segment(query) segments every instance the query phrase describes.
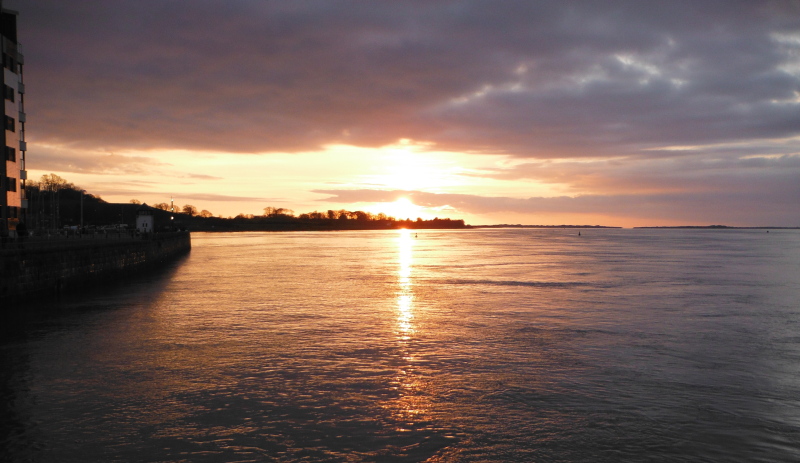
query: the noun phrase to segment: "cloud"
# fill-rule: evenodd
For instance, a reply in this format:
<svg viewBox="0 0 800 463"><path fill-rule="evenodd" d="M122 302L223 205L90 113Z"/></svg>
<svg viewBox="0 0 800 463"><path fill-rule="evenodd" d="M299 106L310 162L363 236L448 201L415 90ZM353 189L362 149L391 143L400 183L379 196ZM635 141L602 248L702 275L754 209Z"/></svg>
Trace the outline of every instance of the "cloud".
<svg viewBox="0 0 800 463"><path fill-rule="evenodd" d="M159 173L166 174L175 179L185 179L207 181L224 179L223 177L178 171L172 163L159 160L158 156L148 156L125 154L108 153L84 150L69 146L54 146L36 143L33 156L28 156L27 168L48 171L56 171L64 173L123 176L135 176L140 177Z"/></svg>
<svg viewBox="0 0 800 463"><path fill-rule="evenodd" d="M562 189L574 195L601 192L608 194L646 194L676 192L691 193L713 192L734 194L744 191L767 191L784 187L784 195L795 191L794 185L800 184L800 154L786 155L760 154L734 157L713 153L696 153L692 156L649 159L634 157L625 157L588 161L583 160L554 162L548 161L526 162L505 167L484 170L475 175L507 181L531 181L561 185Z"/></svg>
<svg viewBox="0 0 800 463"><path fill-rule="evenodd" d="M186 174L181 175L182 178L187 178L195 180L220 180L224 177L212 176L213 175L199 174L188 173Z"/></svg>
<svg viewBox="0 0 800 463"><path fill-rule="evenodd" d="M157 169L169 168L171 164L151 157L89 151L62 146L52 146L44 144L36 144L34 156L28 156L28 168L72 173L91 174L145 174Z"/></svg>
<svg viewBox="0 0 800 463"><path fill-rule="evenodd" d="M86 147L165 148L253 152L312 150L333 143L380 147L403 137L434 142L439 150L496 153L539 159L620 155L656 156L646 148L737 141L749 142L795 136L800 132L800 42L794 39L800 29L800 6L789 1L638 2L634 1L584 2L373 2L331 1L283 2L243 1L224 4L208 0L148 2L34 0L7 4L19 10L29 92L26 102L39 138L50 143L72 142Z"/></svg>
<svg viewBox="0 0 800 463"><path fill-rule="evenodd" d="M188 199L202 201L225 202L262 202L266 203L272 201L279 201L280 199L273 198L255 197L230 195L199 193L193 193L182 193L181 196Z"/></svg>
<svg viewBox="0 0 800 463"><path fill-rule="evenodd" d="M231 203L254 202L265 203L280 201L280 199L237 195L232 195L192 192L182 192L178 193L167 191L160 191L156 189L162 186L143 182L115 182L113 183L99 183L95 184L99 196L109 196L139 198L143 195L150 198L164 198L160 200L150 200L154 202L168 202L170 198L175 198L176 202L183 204L187 202L214 202Z"/></svg>

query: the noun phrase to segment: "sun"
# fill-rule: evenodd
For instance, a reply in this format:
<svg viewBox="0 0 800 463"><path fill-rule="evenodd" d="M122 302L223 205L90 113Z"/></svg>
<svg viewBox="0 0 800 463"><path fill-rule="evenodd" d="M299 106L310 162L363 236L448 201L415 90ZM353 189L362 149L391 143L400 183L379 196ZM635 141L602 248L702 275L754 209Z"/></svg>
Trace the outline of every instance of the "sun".
<svg viewBox="0 0 800 463"><path fill-rule="evenodd" d="M414 220L419 217L424 219L428 214L424 213L424 208L414 204L407 198L403 197L391 203L385 203L375 204L374 209L378 212L382 212L399 220L410 219Z"/></svg>

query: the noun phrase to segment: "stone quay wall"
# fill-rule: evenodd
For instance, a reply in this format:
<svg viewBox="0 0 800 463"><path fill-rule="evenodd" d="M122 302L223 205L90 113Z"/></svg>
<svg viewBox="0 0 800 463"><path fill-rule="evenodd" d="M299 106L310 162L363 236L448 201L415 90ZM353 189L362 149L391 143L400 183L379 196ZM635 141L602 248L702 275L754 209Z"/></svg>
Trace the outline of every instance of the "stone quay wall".
<svg viewBox="0 0 800 463"><path fill-rule="evenodd" d="M40 300L55 297L67 292L73 293L103 282L121 278L148 268L156 267L190 251L191 241L189 232L172 232L136 236L125 234L106 236L76 237L44 240L34 236L23 241L5 242L0 249L0 311L7 306L23 304L27 301Z"/></svg>

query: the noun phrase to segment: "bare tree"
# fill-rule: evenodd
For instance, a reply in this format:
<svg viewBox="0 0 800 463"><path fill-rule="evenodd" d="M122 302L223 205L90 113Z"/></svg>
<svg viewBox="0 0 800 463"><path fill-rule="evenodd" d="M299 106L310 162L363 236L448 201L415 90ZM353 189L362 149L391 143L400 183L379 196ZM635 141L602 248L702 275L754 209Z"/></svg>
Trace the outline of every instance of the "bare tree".
<svg viewBox="0 0 800 463"><path fill-rule="evenodd" d="M192 205L187 204L182 207L181 212L182 212L191 216L194 216L198 214L198 211L196 207Z"/></svg>
<svg viewBox="0 0 800 463"><path fill-rule="evenodd" d="M263 209L265 217L289 216L294 216L294 211L290 209L285 208L275 207L268 206Z"/></svg>

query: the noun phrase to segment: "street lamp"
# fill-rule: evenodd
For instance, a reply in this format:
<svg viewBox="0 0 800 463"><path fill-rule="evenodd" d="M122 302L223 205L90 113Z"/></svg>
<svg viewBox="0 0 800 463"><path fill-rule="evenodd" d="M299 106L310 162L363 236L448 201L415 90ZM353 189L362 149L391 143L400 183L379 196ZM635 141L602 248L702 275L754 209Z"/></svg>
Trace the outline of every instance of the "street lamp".
<svg viewBox="0 0 800 463"><path fill-rule="evenodd" d="M80 201L80 232L78 232L82 235L83 234L84 220L84 206L83 208L84 196L87 190L81 190Z"/></svg>

